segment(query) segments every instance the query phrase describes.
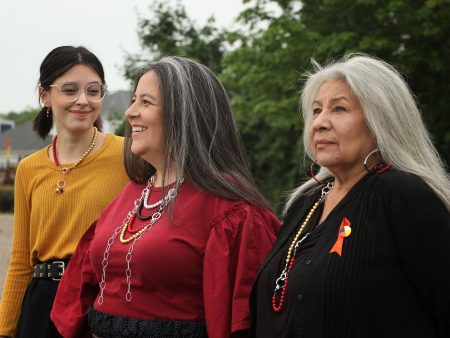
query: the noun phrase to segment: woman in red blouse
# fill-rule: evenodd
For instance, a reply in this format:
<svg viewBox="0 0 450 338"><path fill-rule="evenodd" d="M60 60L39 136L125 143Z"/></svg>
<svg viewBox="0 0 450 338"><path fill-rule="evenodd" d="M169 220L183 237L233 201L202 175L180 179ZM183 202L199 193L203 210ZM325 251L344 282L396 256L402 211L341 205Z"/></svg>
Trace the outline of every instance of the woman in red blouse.
<svg viewBox="0 0 450 338"><path fill-rule="evenodd" d="M246 336L250 323L248 297L258 268L273 243L279 228L279 221L268 209L266 201L256 187L246 165L234 116L223 86L208 68L189 59L178 57L166 57L141 69L138 75L132 103L125 114L128 122L125 152L125 163L131 182L103 213L82 239L60 284L51 317L63 337L88 337L92 331L93 337L211 337L218 338Z"/></svg>

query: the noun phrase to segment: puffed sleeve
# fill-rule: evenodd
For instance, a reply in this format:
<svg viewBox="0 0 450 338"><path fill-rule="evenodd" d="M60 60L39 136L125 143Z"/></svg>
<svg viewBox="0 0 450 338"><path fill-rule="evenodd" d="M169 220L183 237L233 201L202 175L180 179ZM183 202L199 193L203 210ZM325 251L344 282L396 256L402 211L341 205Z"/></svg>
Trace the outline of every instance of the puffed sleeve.
<svg viewBox="0 0 450 338"><path fill-rule="evenodd" d="M400 258L406 272L409 276L425 306L425 310L431 312L439 337L450 337L450 213L446 206L430 187L417 177L412 175L404 175L393 182L389 182L386 197L389 221L399 252Z"/></svg>
<svg viewBox="0 0 450 338"><path fill-rule="evenodd" d="M249 295L258 270L270 248L273 244L280 226L278 219L268 210L242 203L236 205L226 212L213 225L206 246L204 260L203 285L203 292L207 330L210 337L219 338L229 338L233 332L250 329Z"/></svg>
<svg viewBox="0 0 450 338"><path fill-rule="evenodd" d="M82 237L76 249L60 282L50 316L56 327L61 335L66 338L76 338L91 337L90 331L87 320L87 315L89 308L94 302L99 290L98 282L90 264L90 243L95 234L96 221Z"/></svg>

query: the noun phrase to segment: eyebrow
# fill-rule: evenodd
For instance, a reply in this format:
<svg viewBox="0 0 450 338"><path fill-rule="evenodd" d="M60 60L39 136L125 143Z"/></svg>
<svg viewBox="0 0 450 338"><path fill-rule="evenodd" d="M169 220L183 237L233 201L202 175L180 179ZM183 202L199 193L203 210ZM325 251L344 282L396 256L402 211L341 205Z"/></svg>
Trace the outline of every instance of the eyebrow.
<svg viewBox="0 0 450 338"><path fill-rule="evenodd" d="M144 93L138 96L142 99L146 97L150 98L152 100L157 101L157 99L153 96L152 95L147 93ZM133 98L136 98L136 95L134 95Z"/></svg>
<svg viewBox="0 0 450 338"><path fill-rule="evenodd" d="M67 82L62 82L62 84L67 84L80 86L80 83L75 81L65 81ZM90 81L86 83L86 85L95 84L102 84L102 82L98 81Z"/></svg>
<svg viewBox="0 0 450 338"><path fill-rule="evenodd" d="M343 100L348 102L349 104L350 102L347 97L343 96L338 96L340 97L333 98L329 101L332 103L335 103L339 101L342 101ZM321 104L321 102L317 100L314 100L312 104Z"/></svg>

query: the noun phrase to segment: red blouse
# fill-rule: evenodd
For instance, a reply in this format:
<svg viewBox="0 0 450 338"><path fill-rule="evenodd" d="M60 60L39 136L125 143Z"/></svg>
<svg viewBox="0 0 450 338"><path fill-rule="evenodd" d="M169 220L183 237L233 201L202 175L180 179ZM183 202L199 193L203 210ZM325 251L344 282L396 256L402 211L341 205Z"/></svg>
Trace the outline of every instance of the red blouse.
<svg viewBox="0 0 450 338"><path fill-rule="evenodd" d="M257 272L268 251L273 244L280 226L278 219L268 210L240 201L225 200L197 189L185 181L179 190L171 216L170 209L165 210L162 217L135 243L131 263L131 302L126 301L126 255L132 242L123 244L117 235L111 247L106 272L106 285L103 295L104 301L102 305L98 304L99 286L102 276L102 262L107 243L116 228L120 227L127 214L133 207L133 203L142 193L144 186L130 183L102 214L98 221L83 237L60 283L51 316L60 333L65 337L81 337L90 334L86 318L89 306L93 305L95 309L109 314L148 320L154 319L167 320L206 320L208 335L214 338L230 337L231 333L250 328L250 315L248 301L251 288ZM162 189L152 187L149 204L161 199ZM134 230L147 222L136 219L133 225Z"/></svg>

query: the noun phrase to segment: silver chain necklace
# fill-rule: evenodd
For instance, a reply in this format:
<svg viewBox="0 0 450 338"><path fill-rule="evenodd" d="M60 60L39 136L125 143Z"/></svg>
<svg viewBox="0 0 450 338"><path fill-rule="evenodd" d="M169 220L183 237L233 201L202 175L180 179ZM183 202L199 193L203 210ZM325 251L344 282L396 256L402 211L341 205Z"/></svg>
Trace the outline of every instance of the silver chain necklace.
<svg viewBox="0 0 450 338"><path fill-rule="evenodd" d="M166 206L168 205L170 201L175 199L179 188L185 179L182 176L179 181L175 185L175 187L169 190L167 195L162 200L157 211L151 215L151 218L149 222L145 227L144 231L140 232L133 240L125 256L126 266L125 274L127 283L127 291L125 295L125 299L130 302L132 298L131 287L131 280L132 272L131 267L132 255L135 243L142 237L142 235L152 228L153 224L160 219ZM126 224L128 224L133 216L137 211L138 207L145 195L145 191L150 190L155 178L155 174L149 180L147 185L142 192L140 197L135 200L133 209L129 211L127 215L120 226L116 227L113 233L107 242L102 261L102 278L99 286L100 288L100 294L97 301L99 305L102 305L104 301L103 294L106 287L106 270L110 253L110 249L114 242L116 237L122 232Z"/></svg>

